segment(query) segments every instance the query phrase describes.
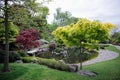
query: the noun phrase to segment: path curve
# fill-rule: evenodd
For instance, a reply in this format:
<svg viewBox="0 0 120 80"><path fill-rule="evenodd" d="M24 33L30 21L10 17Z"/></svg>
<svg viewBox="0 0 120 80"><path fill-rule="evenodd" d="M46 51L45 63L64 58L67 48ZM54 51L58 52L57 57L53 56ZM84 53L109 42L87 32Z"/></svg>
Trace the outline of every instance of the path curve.
<svg viewBox="0 0 120 80"><path fill-rule="evenodd" d="M107 50L99 50L98 53L99 53L97 57L91 60L90 60L83 62L83 66L86 65L94 64L95 63L109 60L117 58L119 55L120 54ZM79 67L80 62L79 64L77 64Z"/></svg>

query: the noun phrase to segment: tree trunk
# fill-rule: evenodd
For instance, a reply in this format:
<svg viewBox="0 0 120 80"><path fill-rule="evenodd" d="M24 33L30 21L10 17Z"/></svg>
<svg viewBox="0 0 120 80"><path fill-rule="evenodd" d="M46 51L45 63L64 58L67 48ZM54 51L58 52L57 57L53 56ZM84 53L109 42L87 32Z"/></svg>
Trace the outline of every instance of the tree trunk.
<svg viewBox="0 0 120 80"><path fill-rule="evenodd" d="M80 59L79 57L80 65L80 70L82 70L82 47L80 47Z"/></svg>
<svg viewBox="0 0 120 80"><path fill-rule="evenodd" d="M8 32L9 32L8 19L8 0L5 0L5 11L4 9L5 16L4 20L5 24L5 48L4 61L3 68L3 72L9 72L10 71L9 66L9 36Z"/></svg>

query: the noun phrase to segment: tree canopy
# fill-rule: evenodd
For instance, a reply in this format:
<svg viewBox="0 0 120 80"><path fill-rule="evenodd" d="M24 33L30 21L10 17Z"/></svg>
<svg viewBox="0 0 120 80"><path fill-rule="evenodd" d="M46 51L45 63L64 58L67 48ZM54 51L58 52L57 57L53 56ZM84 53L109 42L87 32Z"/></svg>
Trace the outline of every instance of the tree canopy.
<svg viewBox="0 0 120 80"><path fill-rule="evenodd" d="M39 46L39 42L37 41L39 38L39 31L35 28L29 28L31 29L24 30L20 30L19 34L16 38L16 42L18 43L19 47L25 50L33 48Z"/></svg>
<svg viewBox="0 0 120 80"><path fill-rule="evenodd" d="M88 43L94 43L98 42L97 43L101 41L105 41L105 40L110 38L109 34L111 30L115 25L114 25L110 23L102 23L96 20L92 21L82 18L84 19L80 19L76 24L71 24L67 26L62 27L58 27L54 32L53 30L53 35L54 35L56 40L58 41L60 40L65 44L69 46L77 46L79 47L81 43L81 42Z"/></svg>
<svg viewBox="0 0 120 80"><path fill-rule="evenodd" d="M37 0L7 0L12 4L8 4L9 8L8 6L9 12L9 20L11 20L14 24L18 26L19 28L24 29L32 27L44 27L47 23L47 22L46 18L49 12L49 11L48 7L44 6L43 4L46 2L52 1L50 0L45 0L37 2ZM0 7L0 12L1 16L5 17L4 16L4 9L3 11L4 7L4 1L0 1L1 6Z"/></svg>
<svg viewBox="0 0 120 80"><path fill-rule="evenodd" d="M57 41L62 43L68 47L75 46L80 49L80 59L81 65L80 69L82 69L82 55L85 51L86 50L90 48L94 48L97 46L92 46L97 44L101 41L104 41L110 38L110 33L111 29L115 27L115 25L110 23L102 23L96 20L93 21L83 18L81 19L75 24L71 24L63 27L58 27L55 31L54 30L52 34L53 34L56 40Z"/></svg>

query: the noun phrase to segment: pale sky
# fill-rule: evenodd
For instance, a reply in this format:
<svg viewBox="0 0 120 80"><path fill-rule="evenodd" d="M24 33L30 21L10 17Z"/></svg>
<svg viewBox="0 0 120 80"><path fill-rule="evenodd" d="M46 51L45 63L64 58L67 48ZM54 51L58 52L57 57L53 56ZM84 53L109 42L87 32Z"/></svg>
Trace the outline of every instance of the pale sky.
<svg viewBox="0 0 120 80"><path fill-rule="evenodd" d="M47 6L48 6L49 10L50 10L49 14L50 14L48 17L48 21L49 23L52 22L54 17L53 18L53 14L56 12L56 8L61 8L62 11L67 11L71 12L72 16L82 18L87 18L91 20L99 20L103 22L110 22L115 24L120 25L120 0L54 0L48 4L44 4Z"/></svg>

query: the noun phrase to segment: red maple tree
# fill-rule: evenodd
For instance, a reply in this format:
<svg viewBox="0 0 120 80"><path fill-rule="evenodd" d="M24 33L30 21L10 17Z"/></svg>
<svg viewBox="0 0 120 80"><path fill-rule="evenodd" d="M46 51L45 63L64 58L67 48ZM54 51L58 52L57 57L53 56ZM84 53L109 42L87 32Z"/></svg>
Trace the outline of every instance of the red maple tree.
<svg viewBox="0 0 120 80"><path fill-rule="evenodd" d="M31 29L24 30L20 30L19 34L16 38L16 42L17 42L20 48L25 49L29 49L39 46L39 42L37 41L39 38L39 31L35 28L29 28Z"/></svg>

